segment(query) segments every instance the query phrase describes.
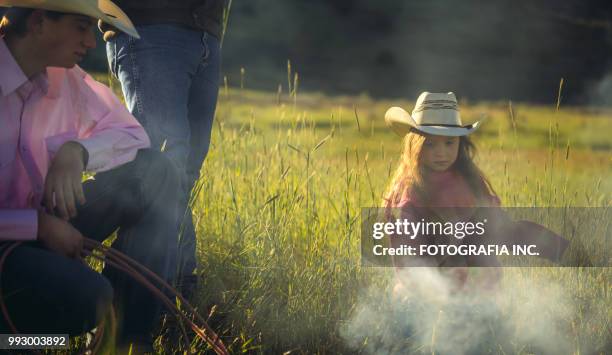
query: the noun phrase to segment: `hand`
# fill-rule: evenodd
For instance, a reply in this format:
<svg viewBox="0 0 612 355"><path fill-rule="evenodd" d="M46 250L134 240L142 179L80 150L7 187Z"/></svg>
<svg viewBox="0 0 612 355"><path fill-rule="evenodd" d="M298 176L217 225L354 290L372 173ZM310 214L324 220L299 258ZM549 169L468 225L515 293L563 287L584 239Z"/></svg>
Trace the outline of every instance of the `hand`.
<svg viewBox="0 0 612 355"><path fill-rule="evenodd" d="M48 212L53 214L56 208L60 217L66 220L75 217L77 213L76 206L76 199L81 205L85 203L85 199L82 187L82 176L85 166L84 157L86 153L85 149L81 144L71 141L63 144L58 151L55 156L48 171L45 183L45 189L44 202Z"/></svg>
<svg viewBox="0 0 612 355"><path fill-rule="evenodd" d="M44 247L52 251L71 258L79 258L83 244L83 236L72 225L65 221L42 211L38 211L38 240L42 243Z"/></svg>

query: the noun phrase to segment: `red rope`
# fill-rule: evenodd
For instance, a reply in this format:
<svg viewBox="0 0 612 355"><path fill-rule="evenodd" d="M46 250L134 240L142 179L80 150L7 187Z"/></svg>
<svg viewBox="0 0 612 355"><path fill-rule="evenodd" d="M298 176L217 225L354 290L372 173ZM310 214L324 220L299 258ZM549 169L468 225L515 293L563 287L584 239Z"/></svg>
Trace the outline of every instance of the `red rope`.
<svg viewBox="0 0 612 355"><path fill-rule="evenodd" d="M12 321L10 317L3 298L1 277L2 275L2 268L6 259L11 252L17 247L23 243L17 242L8 245L3 252L0 258L0 306L3 315L9 327L13 333L18 334L18 332Z"/></svg>
<svg viewBox="0 0 612 355"><path fill-rule="evenodd" d="M190 353L190 343L184 324L186 323L198 337L204 341L219 355L229 354L219 336L212 330L204 319L186 299L166 282L154 273L136 261L116 250L105 246L94 240L84 238L84 248L81 256L90 256L104 262L108 265L122 271L144 286L168 308L178 319L186 346ZM10 317L2 296L1 281L1 271L7 256L17 247L23 243L16 242L8 245L0 256L0 306L3 315L8 325L15 334L19 334ZM94 339L87 350L93 350L94 355L99 349L104 331L104 319L98 327ZM173 301L168 298L164 292L166 290L179 299L182 307L196 318L199 326L180 310ZM115 326L114 312L111 308L111 328ZM94 254L94 250L101 250L103 255ZM151 280L160 285L159 289Z"/></svg>

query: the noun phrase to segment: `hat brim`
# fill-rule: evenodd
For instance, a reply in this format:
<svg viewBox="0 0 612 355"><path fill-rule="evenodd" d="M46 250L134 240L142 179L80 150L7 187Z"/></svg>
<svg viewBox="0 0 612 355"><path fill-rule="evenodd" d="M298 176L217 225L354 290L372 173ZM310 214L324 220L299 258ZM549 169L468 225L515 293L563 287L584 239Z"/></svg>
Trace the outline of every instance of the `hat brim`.
<svg viewBox="0 0 612 355"><path fill-rule="evenodd" d="M411 129L415 129L421 132L433 135L448 136L463 136L471 134L480 127L482 121L478 121L470 125L459 127L440 126L428 125L418 125L409 113L400 107L390 107L385 114L385 121L388 126L392 128L394 132L402 137L409 133Z"/></svg>
<svg viewBox="0 0 612 355"><path fill-rule="evenodd" d="M127 15L115 4L109 0L99 0L98 3L103 16L98 18L104 22L117 28L127 34L137 39L140 39L139 33L137 31L134 25Z"/></svg>
<svg viewBox="0 0 612 355"><path fill-rule="evenodd" d="M135 38L141 38L129 17L115 4L109 0L86 1L78 0L50 1L52 0L0 0L0 6L7 7L19 7L41 9L60 12L80 14L98 19L118 29Z"/></svg>

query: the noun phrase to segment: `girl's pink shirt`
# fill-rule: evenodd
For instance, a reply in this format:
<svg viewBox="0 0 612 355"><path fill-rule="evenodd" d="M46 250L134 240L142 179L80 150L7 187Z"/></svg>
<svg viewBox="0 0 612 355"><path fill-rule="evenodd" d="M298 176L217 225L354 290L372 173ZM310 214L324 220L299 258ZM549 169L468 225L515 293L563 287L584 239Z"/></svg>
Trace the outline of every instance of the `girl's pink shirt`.
<svg viewBox="0 0 612 355"><path fill-rule="evenodd" d="M464 177L457 171L449 169L443 172L432 172L428 173L426 182L430 199L425 205L415 197L410 195L409 192L405 193L396 207L401 208L409 206L420 207L475 207L477 203L475 196ZM500 206L500 200L495 196L489 196L489 203L493 206Z"/></svg>
<svg viewBox="0 0 612 355"><path fill-rule="evenodd" d="M443 172L428 172L425 183L428 189L429 200L425 203L408 191L405 192L400 201L394 208L399 209L400 218L410 220L416 220L421 219L413 215L414 210L411 208L428 207L476 207L477 203L475 195L464 177L458 172L450 169ZM407 242L404 238L390 238L391 247L397 247L401 245L409 245L417 247L421 243L419 238ZM500 200L495 196L489 196L489 202L490 206L500 206ZM394 264L398 267L403 267L404 265L401 258L394 258Z"/></svg>

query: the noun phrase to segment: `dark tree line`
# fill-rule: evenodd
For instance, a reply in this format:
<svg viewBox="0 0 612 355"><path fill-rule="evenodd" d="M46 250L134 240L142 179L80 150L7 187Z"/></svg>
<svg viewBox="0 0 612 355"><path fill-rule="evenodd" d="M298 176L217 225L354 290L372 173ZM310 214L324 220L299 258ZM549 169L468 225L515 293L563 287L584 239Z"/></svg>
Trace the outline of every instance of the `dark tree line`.
<svg viewBox="0 0 612 355"><path fill-rule="evenodd" d="M224 65L231 82L238 80L240 67L246 67L248 86L274 89L280 83L286 82L285 59L291 59L293 67L301 74L303 88L334 93L368 93L375 96L396 97L414 97L421 90L453 90L468 98L495 100L509 99L538 102L555 102L560 78L564 78L564 101L576 103L596 103L612 94L612 83L607 83L608 72L612 70L610 55L612 44L612 3L600 0L543 1L479 0L396 1L392 0L250 0L234 2L224 49Z"/></svg>
<svg viewBox="0 0 612 355"><path fill-rule="evenodd" d="M565 84L563 98L566 103L586 104L612 102L612 3L604 0L528 1L496 0L447 0L415 1L381 0L233 0L228 28L223 45L223 71L231 85L239 85L241 67L246 69L244 80L246 87L276 90L279 84L287 87L287 59L291 60L292 68L300 73L300 89L322 91L333 94L353 94L366 93L379 97L415 97L421 90L440 91L452 90L469 99L504 100L551 102L556 100L559 81L563 77ZM96 52L84 65L87 69L106 70L104 46L101 42Z"/></svg>

